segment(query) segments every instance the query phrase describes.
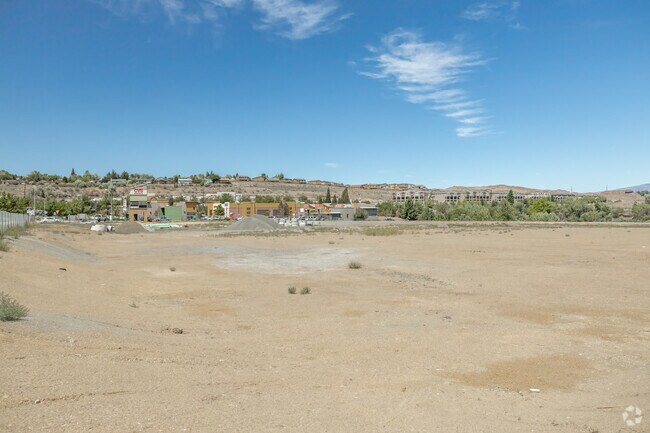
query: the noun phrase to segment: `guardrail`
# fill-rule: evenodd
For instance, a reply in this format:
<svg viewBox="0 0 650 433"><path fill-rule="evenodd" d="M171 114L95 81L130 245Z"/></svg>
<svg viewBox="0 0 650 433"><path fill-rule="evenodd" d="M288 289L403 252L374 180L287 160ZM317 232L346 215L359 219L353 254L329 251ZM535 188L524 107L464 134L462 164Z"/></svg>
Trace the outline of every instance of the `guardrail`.
<svg viewBox="0 0 650 433"><path fill-rule="evenodd" d="M11 227L18 226L25 226L33 220L32 216L25 214L13 213L2 211L0 211L0 231Z"/></svg>

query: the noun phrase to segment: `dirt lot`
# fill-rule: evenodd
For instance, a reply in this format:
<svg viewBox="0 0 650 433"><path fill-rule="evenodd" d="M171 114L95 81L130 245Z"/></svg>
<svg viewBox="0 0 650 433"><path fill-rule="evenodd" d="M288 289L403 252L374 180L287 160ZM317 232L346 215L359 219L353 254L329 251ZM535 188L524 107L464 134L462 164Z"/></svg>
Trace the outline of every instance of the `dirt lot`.
<svg viewBox="0 0 650 433"><path fill-rule="evenodd" d="M301 235L221 236L219 232L192 228L177 232L124 235L91 233L86 225L37 227L30 236L11 241L11 251L0 254L0 288L32 309L26 321L0 323L0 430L4 432L449 432L617 432L650 431L650 228L622 226L433 225L391 236L329 231ZM628 405L639 406L647 415L639 424L628 428L621 415ZM289 295L288 286L311 287L311 295ZM347 269L350 260L361 262L362 269Z"/></svg>

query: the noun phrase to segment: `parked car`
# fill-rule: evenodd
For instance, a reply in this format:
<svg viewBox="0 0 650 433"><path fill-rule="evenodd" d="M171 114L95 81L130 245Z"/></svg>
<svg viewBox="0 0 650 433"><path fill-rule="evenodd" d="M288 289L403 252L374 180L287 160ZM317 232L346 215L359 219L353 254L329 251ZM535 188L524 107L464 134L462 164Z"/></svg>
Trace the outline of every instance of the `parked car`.
<svg viewBox="0 0 650 433"><path fill-rule="evenodd" d="M60 222L60 220L52 216L47 216L42 219L43 220L37 221L40 223L51 223Z"/></svg>
<svg viewBox="0 0 650 433"><path fill-rule="evenodd" d="M156 222L171 222L171 219L170 219L166 217L160 217L155 219Z"/></svg>

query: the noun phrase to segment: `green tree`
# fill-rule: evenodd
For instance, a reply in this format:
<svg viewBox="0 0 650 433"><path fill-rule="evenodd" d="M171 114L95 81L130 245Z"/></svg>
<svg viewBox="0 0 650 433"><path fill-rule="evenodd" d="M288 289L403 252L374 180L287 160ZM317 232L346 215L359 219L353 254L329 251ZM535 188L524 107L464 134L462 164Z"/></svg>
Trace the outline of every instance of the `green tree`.
<svg viewBox="0 0 650 433"><path fill-rule="evenodd" d="M220 202L223 203L234 203L235 201L235 197L230 194L226 193L220 195Z"/></svg>
<svg viewBox="0 0 650 433"><path fill-rule="evenodd" d="M31 171L26 177L26 180L32 182L37 182L43 179L43 175L38 171L34 170L35 171Z"/></svg>
<svg viewBox="0 0 650 433"><path fill-rule="evenodd" d="M418 206L413 200L409 198L404 203L399 212L399 216L403 219L410 220L416 220L418 216Z"/></svg>
<svg viewBox="0 0 650 433"><path fill-rule="evenodd" d="M330 189L328 186L324 202L327 203L331 203L331 198Z"/></svg>
<svg viewBox="0 0 650 433"><path fill-rule="evenodd" d="M353 215L353 219L357 221L364 220L368 219L368 212L365 210L359 207L357 207Z"/></svg>
<svg viewBox="0 0 650 433"><path fill-rule="evenodd" d="M278 202L275 197L268 195L257 195L255 198L255 202L258 203L273 203Z"/></svg>
<svg viewBox="0 0 650 433"><path fill-rule="evenodd" d="M497 204L492 210L491 217L496 220L501 221L509 221L518 219L518 213L513 203L506 199Z"/></svg>
<svg viewBox="0 0 650 433"><path fill-rule="evenodd" d="M285 177L285 175L281 172L277 174L276 173L275 178L276 178L280 180L283 180Z"/></svg>
<svg viewBox="0 0 650 433"><path fill-rule="evenodd" d="M14 180L16 177L17 176L5 170L0 170L0 181L7 180Z"/></svg>
<svg viewBox="0 0 650 433"><path fill-rule="evenodd" d="M645 222L650 221L650 203L646 197L646 203L635 203L632 208L631 213L632 211L632 218L636 221Z"/></svg>
<svg viewBox="0 0 650 433"><path fill-rule="evenodd" d="M538 213L551 213L553 210L553 203L550 199L546 198L540 198L538 199L534 199L528 207L528 212L527 210L528 215L532 215Z"/></svg>
<svg viewBox="0 0 650 433"><path fill-rule="evenodd" d="M348 189L349 188L345 187L342 193L341 198L339 202L345 204L350 204L350 201Z"/></svg>
<svg viewBox="0 0 650 433"><path fill-rule="evenodd" d="M19 197L9 193L3 192L0 195L0 210L8 212L17 213L25 213L28 207L30 207L30 202L29 198L24 197Z"/></svg>
<svg viewBox="0 0 650 433"><path fill-rule="evenodd" d="M514 204L515 202L515 200L513 190L509 190L509 191L506 197L506 201L511 204Z"/></svg>
<svg viewBox="0 0 650 433"><path fill-rule="evenodd" d="M389 217L393 217L397 216L397 207L395 203L391 202L382 202L377 205L378 209L378 215L381 216Z"/></svg>

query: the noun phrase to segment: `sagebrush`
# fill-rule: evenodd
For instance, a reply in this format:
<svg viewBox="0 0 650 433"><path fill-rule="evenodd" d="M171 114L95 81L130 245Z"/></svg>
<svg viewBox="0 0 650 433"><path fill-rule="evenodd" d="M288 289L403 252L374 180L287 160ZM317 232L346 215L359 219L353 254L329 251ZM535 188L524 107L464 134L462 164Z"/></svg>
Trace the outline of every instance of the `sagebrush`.
<svg viewBox="0 0 650 433"><path fill-rule="evenodd" d="M4 292L0 292L0 321L13 321L18 320L26 316L29 311L29 309Z"/></svg>

